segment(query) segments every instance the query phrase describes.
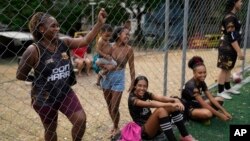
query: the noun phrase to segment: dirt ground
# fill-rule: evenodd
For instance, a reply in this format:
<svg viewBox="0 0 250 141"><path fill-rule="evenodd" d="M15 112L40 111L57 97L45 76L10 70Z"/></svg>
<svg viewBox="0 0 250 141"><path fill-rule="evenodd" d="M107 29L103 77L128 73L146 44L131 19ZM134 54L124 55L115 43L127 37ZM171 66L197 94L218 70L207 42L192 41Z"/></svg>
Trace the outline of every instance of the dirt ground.
<svg viewBox="0 0 250 141"><path fill-rule="evenodd" d="M43 128L39 118L31 107L29 91L31 86L15 79L15 75L17 67L16 59L0 60L0 93L1 97L0 102L0 141L43 141ZM135 59L136 75L146 75L149 80L149 91L150 91L156 94L163 94L163 90L164 84L163 80L167 79L167 95L180 95L182 62L182 51L170 51L168 54L168 59L164 59L165 55L164 52L149 51L145 52L140 52L136 51ZM96 78L96 74L93 72L91 76L84 75L83 77L78 78L78 83L73 88L77 94L84 108L87 115L87 127L84 140L89 141L104 141L108 140L109 133L112 127L112 123L108 113L106 104L102 95L102 91L95 86ZM208 85L215 83L219 70L216 66L217 50L213 49L209 50L188 50L185 63L194 55L198 55L202 56L207 67L208 75L206 81ZM59 116L58 133L58 137L60 141L67 140L71 140L71 125L64 115L60 114ZM120 126L131 120L128 111L127 104L128 92L124 91L120 107L121 117ZM126 72L126 91L130 82L129 70L127 67ZM164 60L167 60L168 66L167 78L164 77ZM186 68L186 80L192 77L192 71ZM235 71L240 70L241 61L238 61ZM246 63L249 64L250 58L246 58Z"/></svg>

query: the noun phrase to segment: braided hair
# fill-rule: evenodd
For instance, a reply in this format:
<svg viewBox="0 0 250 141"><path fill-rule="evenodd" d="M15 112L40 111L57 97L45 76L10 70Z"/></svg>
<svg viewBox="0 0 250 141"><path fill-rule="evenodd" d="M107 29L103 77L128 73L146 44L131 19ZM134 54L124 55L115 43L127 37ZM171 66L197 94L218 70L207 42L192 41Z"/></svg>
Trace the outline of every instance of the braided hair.
<svg viewBox="0 0 250 141"><path fill-rule="evenodd" d="M240 0L227 0L225 8L225 12L226 14L231 12L232 11L234 7L236 2Z"/></svg>
<svg viewBox="0 0 250 141"><path fill-rule="evenodd" d="M189 60L188 65L188 67L193 70L197 67L200 66L205 66L204 63L203 59L199 56L194 56Z"/></svg>
<svg viewBox="0 0 250 141"><path fill-rule="evenodd" d="M42 37L43 35L44 34L39 31L39 27L44 24L49 17L50 17L52 16L46 13L40 12L38 12L34 14L29 22L29 29L33 36L35 41L39 41Z"/></svg>

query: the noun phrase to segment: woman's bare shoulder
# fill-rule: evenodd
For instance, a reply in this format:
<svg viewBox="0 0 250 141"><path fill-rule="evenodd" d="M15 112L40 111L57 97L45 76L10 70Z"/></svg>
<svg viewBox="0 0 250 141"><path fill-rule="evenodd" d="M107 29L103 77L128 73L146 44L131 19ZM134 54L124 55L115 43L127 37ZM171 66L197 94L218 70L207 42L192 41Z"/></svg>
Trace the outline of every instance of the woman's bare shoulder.
<svg viewBox="0 0 250 141"><path fill-rule="evenodd" d="M32 44L28 46L24 53L24 54L35 55L38 53L37 50L37 45L36 44Z"/></svg>

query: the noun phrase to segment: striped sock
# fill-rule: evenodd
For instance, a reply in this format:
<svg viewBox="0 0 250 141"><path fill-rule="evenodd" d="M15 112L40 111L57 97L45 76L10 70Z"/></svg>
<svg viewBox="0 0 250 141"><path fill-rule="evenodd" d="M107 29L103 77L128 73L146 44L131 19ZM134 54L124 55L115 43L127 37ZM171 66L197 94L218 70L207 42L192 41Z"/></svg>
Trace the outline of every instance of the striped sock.
<svg viewBox="0 0 250 141"><path fill-rule="evenodd" d="M225 82L225 86L224 84L226 90L229 90L231 87L230 82Z"/></svg>
<svg viewBox="0 0 250 141"><path fill-rule="evenodd" d="M173 132L172 127L171 120L170 122L170 117L164 117L159 119L160 126L164 133L167 137L169 141L176 141L176 139Z"/></svg>
<svg viewBox="0 0 250 141"><path fill-rule="evenodd" d="M224 90L224 86L225 88L224 84L218 84L218 93L222 93Z"/></svg>
<svg viewBox="0 0 250 141"><path fill-rule="evenodd" d="M189 135L187 130L184 124L183 119L183 114L182 114L179 112L175 112L173 113L172 114L172 119L175 124L180 132L180 134L184 137L188 135Z"/></svg>

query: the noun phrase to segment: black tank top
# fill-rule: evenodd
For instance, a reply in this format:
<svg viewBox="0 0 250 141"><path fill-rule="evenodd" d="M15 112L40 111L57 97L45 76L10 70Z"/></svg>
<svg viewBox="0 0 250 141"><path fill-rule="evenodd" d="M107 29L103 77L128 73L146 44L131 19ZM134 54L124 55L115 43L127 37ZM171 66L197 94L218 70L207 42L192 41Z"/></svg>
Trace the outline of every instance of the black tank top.
<svg viewBox="0 0 250 141"><path fill-rule="evenodd" d="M69 48L62 42L64 41L59 40L59 48L54 51L56 52L52 52L47 49L39 43L37 43L37 46L39 54L39 62L35 69L34 68L35 74L35 80L33 81L32 94L32 99L35 103L33 104L37 104L39 105L44 104L51 105L56 103L57 102L61 102L71 89L71 87L68 83L68 80L70 76L70 73L73 72L73 67L70 59Z"/></svg>

